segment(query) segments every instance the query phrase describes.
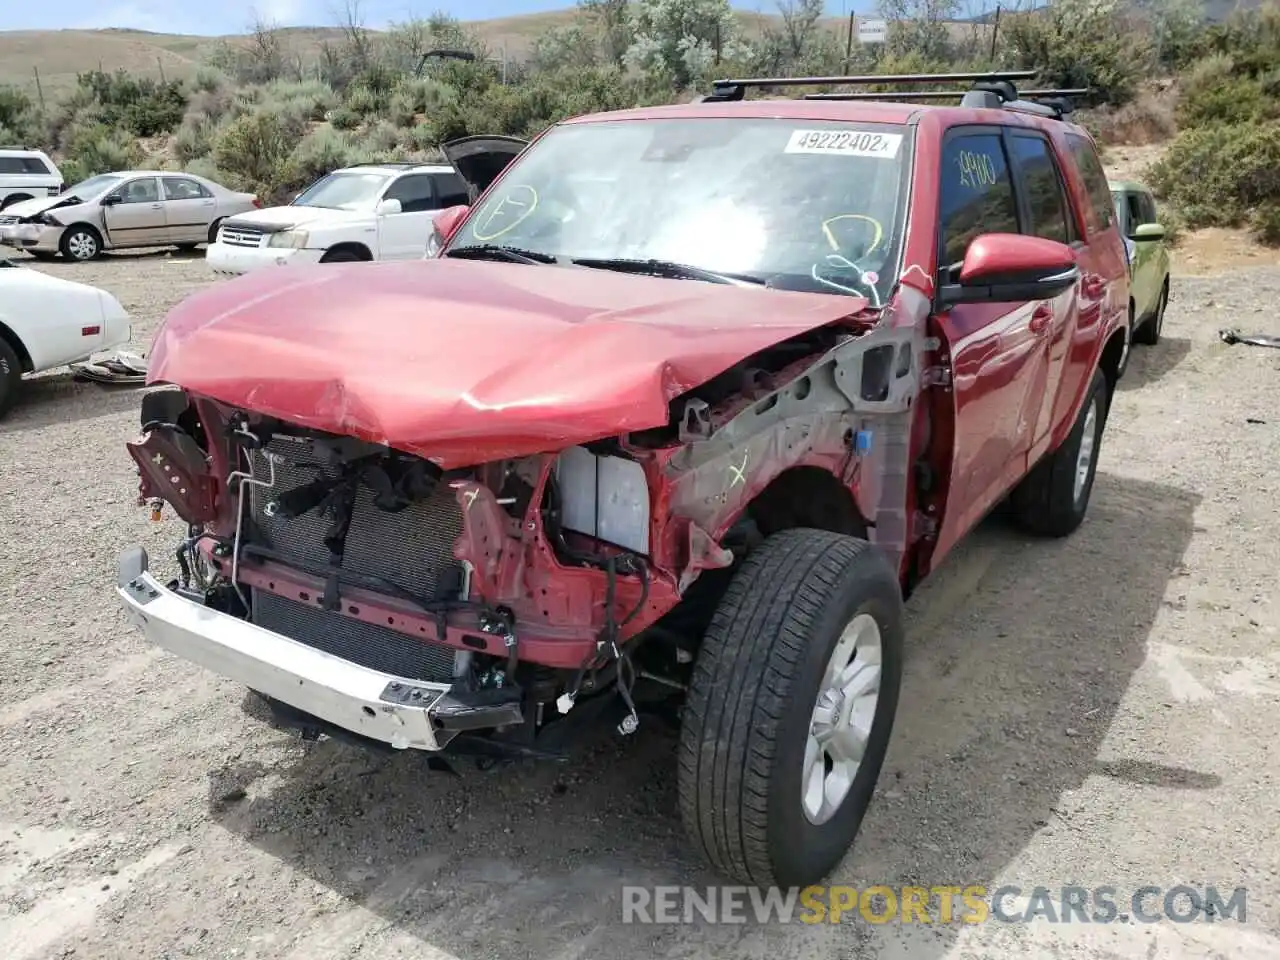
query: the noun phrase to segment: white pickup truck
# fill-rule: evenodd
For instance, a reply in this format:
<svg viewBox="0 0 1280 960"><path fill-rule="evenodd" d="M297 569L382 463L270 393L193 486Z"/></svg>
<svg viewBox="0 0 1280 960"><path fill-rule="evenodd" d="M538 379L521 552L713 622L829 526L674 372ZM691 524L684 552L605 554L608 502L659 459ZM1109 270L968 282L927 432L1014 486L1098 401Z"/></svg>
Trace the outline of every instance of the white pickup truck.
<svg viewBox="0 0 1280 960"><path fill-rule="evenodd" d="M59 278L16 264L0 255L0 418L6 414L14 402L24 374L36 373L86 359L93 354L128 343L131 335L130 317L115 297L96 287Z"/></svg>

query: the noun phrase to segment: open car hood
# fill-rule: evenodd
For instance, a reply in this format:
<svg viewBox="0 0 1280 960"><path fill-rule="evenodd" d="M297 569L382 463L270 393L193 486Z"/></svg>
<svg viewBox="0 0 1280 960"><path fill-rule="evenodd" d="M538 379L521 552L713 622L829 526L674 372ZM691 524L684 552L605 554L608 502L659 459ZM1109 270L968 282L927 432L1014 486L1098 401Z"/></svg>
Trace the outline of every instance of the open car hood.
<svg viewBox="0 0 1280 960"><path fill-rule="evenodd" d="M482 135L462 138L443 144L441 148L446 158L454 167L467 184L471 192L470 201L474 202L512 160L528 145L528 141L514 137L495 135Z"/></svg>
<svg viewBox="0 0 1280 960"><path fill-rule="evenodd" d="M446 468L555 450L596 439L667 424L670 401L766 347L863 310L867 302L858 298L636 276L590 269L441 259L295 267L257 271L199 292L170 312L157 334L150 353L148 383L172 383L221 402L327 432L350 435L427 457Z"/></svg>

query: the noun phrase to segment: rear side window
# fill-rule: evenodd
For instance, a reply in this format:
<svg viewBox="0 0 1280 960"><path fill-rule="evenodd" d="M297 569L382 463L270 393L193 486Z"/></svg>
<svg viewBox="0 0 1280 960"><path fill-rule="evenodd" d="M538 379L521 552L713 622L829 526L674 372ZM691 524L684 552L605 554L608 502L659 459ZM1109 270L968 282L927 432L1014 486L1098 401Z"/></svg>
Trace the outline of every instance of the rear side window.
<svg viewBox="0 0 1280 960"><path fill-rule="evenodd" d="M470 200L466 184L460 176L454 173L434 174L436 190L441 208L468 204Z"/></svg>
<svg viewBox="0 0 1280 960"><path fill-rule="evenodd" d="M1048 141L1041 136L1016 134L1010 139L1019 180L1027 196L1030 218L1027 232L1036 236L1068 244L1076 239L1071 224L1071 215L1065 199L1065 187Z"/></svg>
<svg viewBox="0 0 1280 960"><path fill-rule="evenodd" d="M1140 203L1139 208L1143 218L1141 223L1154 223L1158 221L1158 213L1154 199L1150 193L1143 193L1140 197Z"/></svg>
<svg viewBox="0 0 1280 960"><path fill-rule="evenodd" d="M406 175L396 180L385 195L385 199L395 199L401 202L402 213L425 212L436 208L430 175Z"/></svg>
<svg viewBox="0 0 1280 960"><path fill-rule="evenodd" d="M189 200L207 198L213 197L205 188L196 181L186 178L164 177L162 183L166 200Z"/></svg>
<svg viewBox="0 0 1280 960"><path fill-rule="evenodd" d="M11 175L48 175L50 171L44 163L37 157L31 157L10 156L8 157L0 157L0 175L6 174Z"/></svg>
<svg viewBox="0 0 1280 960"><path fill-rule="evenodd" d="M1095 227L1101 230L1111 226L1114 221L1114 209L1107 177L1093 145L1088 139L1075 134L1066 134L1066 140L1089 194Z"/></svg>
<svg viewBox="0 0 1280 960"><path fill-rule="evenodd" d="M945 142L941 162L940 209L940 264L947 268L962 261L970 242L980 234L992 232L1019 232L1017 204L1001 137L993 132L955 136Z"/></svg>

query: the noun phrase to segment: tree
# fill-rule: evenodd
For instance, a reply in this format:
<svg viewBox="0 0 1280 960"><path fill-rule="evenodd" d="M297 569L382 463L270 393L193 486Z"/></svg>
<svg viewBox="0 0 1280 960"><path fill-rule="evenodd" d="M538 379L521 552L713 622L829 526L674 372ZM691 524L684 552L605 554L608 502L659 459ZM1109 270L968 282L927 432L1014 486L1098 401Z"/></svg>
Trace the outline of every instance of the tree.
<svg viewBox="0 0 1280 960"><path fill-rule="evenodd" d="M950 50L950 37L946 22L956 19L960 9L960 0L879 0L878 6L879 14L890 23L885 52L895 56L916 54L928 61L946 59Z"/></svg>
<svg viewBox="0 0 1280 960"><path fill-rule="evenodd" d="M704 76L720 59L735 59L745 54L747 45L736 37L736 21L727 0L634 0L630 17L635 37L624 58L626 63L667 81L677 88L685 88Z"/></svg>
<svg viewBox="0 0 1280 960"><path fill-rule="evenodd" d="M843 66L843 53L837 36L821 24L825 14L825 0L778 0L777 6L781 23L781 28L771 25L765 26L758 52L759 66L766 72L777 75L807 75L835 73Z"/></svg>

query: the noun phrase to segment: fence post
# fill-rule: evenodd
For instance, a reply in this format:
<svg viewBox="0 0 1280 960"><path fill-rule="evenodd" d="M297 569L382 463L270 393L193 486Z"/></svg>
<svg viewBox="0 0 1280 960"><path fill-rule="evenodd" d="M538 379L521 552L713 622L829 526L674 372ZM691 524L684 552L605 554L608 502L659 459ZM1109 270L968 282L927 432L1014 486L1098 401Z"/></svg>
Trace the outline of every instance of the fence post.
<svg viewBox="0 0 1280 960"><path fill-rule="evenodd" d="M1002 7L998 3L995 13L992 30L990 58L994 67L995 64L997 48L997 43Z"/></svg>
<svg viewBox="0 0 1280 960"><path fill-rule="evenodd" d="M34 77L36 86L39 104L42 111L45 109L45 101L38 66L33 66Z"/></svg>
<svg viewBox="0 0 1280 960"><path fill-rule="evenodd" d="M852 54L852 49L855 25L856 12L849 13L849 24L846 48L845 64L848 65L851 60Z"/></svg>

